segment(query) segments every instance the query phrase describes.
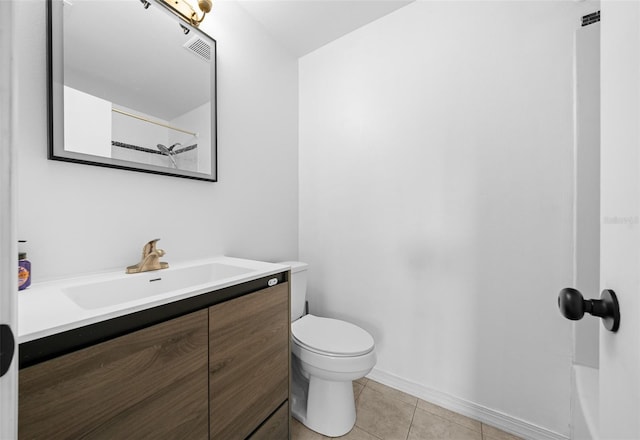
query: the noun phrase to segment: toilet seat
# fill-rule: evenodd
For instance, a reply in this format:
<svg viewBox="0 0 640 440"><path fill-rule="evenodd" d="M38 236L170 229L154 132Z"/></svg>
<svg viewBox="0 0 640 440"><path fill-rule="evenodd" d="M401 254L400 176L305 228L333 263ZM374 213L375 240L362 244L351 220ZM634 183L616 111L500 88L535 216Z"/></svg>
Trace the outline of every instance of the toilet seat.
<svg viewBox="0 0 640 440"><path fill-rule="evenodd" d="M321 355L340 357L349 357L360 356L371 352L374 348L374 341L372 336L365 330L353 324L336 319L319 317L308 314L295 321L291 326L292 336L295 343L308 350Z"/></svg>

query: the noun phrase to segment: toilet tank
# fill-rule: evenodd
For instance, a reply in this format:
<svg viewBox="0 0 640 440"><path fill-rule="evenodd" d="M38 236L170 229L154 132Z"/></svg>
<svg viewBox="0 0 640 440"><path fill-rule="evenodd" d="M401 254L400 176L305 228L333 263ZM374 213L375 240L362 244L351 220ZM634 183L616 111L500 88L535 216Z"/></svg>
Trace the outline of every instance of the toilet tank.
<svg viewBox="0 0 640 440"><path fill-rule="evenodd" d="M292 261L286 261L279 264L282 264L291 266L291 277L290 281L291 297L291 321L293 322L304 315L306 298L307 278L307 272L308 264L302 262Z"/></svg>

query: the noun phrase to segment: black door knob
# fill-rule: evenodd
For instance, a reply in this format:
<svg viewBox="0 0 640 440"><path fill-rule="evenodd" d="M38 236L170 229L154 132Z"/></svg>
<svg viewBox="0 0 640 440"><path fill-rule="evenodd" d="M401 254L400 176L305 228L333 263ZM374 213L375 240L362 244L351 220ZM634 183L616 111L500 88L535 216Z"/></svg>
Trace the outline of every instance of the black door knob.
<svg viewBox="0 0 640 440"><path fill-rule="evenodd" d="M4 376L8 370L11 364L14 355L15 347L15 341L13 333L11 329L8 325L4 324L0 324L0 377Z"/></svg>
<svg viewBox="0 0 640 440"><path fill-rule="evenodd" d="M614 291L607 289L602 291L600 299L595 299L585 300L582 295L578 290L571 288L565 288L560 291L558 298L558 305L563 316L571 320L579 320L587 313L602 318L604 327L608 330L615 332L618 330L620 321L620 314L618 301Z"/></svg>

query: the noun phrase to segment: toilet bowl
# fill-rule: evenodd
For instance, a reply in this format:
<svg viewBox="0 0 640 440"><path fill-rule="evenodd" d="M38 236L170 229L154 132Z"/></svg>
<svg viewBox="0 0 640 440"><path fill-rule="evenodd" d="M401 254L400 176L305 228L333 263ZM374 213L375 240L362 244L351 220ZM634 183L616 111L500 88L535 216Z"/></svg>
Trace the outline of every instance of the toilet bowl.
<svg viewBox="0 0 640 440"><path fill-rule="evenodd" d="M352 324L343 321L311 315L306 315L292 323L293 385L292 395L293 401L292 410L293 416L309 428L326 436L337 437L346 434L353 428L356 418L352 381L363 377L370 372L376 362L373 337L364 330Z"/></svg>
<svg viewBox="0 0 640 440"><path fill-rule="evenodd" d="M352 381L363 377L370 372L376 362L375 346L373 338L367 331L353 324L340 320L303 314L306 295L306 264L297 262L284 262L291 267L292 275L290 279L292 319L291 331L292 367L292 401L291 408L293 416L307 427L325 436L336 437L346 434L353 428L356 418L356 413Z"/></svg>

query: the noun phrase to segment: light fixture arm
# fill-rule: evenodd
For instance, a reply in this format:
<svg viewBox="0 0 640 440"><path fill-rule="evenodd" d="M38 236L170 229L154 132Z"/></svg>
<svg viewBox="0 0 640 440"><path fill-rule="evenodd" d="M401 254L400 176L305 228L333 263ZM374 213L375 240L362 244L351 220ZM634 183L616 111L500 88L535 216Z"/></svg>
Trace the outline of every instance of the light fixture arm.
<svg viewBox="0 0 640 440"><path fill-rule="evenodd" d="M206 15L206 14L210 12L212 7L212 3L211 0L198 0L198 6L199 8L202 12L202 18L201 16L198 20L197 16L198 15L194 12L191 18L191 21L192 25L197 26L203 21Z"/></svg>
<svg viewBox="0 0 640 440"><path fill-rule="evenodd" d="M197 14L194 12L190 19L190 23L194 26L198 26L204 19L206 15L206 12L203 12L202 17L201 16L198 20Z"/></svg>
<svg viewBox="0 0 640 440"><path fill-rule="evenodd" d="M198 27L200 23L205 19L206 14L210 12L212 7L212 0L198 0L198 4L199 8L202 13L202 17L198 17L198 15L192 6L185 0L159 0L169 7L172 12L186 22L195 27Z"/></svg>

